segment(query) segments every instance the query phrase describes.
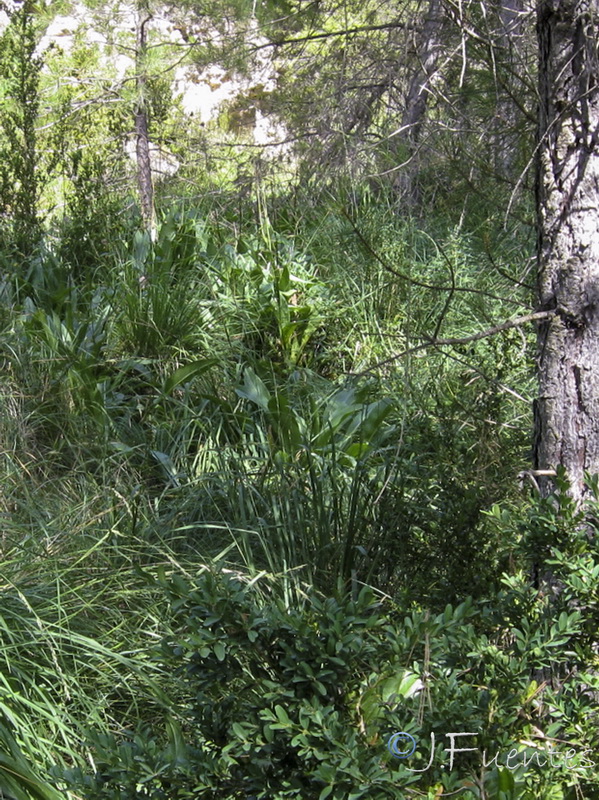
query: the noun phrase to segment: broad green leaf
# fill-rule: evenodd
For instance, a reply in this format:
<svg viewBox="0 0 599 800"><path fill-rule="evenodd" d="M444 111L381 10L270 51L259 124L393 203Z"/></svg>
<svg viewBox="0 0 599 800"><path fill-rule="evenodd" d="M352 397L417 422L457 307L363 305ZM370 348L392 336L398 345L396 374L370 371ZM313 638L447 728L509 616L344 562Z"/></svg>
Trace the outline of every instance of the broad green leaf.
<svg viewBox="0 0 599 800"><path fill-rule="evenodd" d="M247 738L246 733L242 725L236 722L232 722L232 729L235 735L240 739L244 740Z"/></svg>
<svg viewBox="0 0 599 800"><path fill-rule="evenodd" d="M265 739L268 743L272 743L274 741L275 735L271 725L267 724L265 724L263 730Z"/></svg>
<svg viewBox="0 0 599 800"><path fill-rule="evenodd" d="M214 644L214 652L218 660L222 662L225 658L226 653L225 648L221 641Z"/></svg>
<svg viewBox="0 0 599 800"><path fill-rule="evenodd" d="M285 725L291 725L292 723L283 707L277 704L274 709L278 720Z"/></svg>
<svg viewBox="0 0 599 800"><path fill-rule="evenodd" d="M513 775L509 769L500 768L498 771L498 787L499 791L502 791L507 793L511 793L515 787L515 783Z"/></svg>
<svg viewBox="0 0 599 800"><path fill-rule="evenodd" d="M422 683L418 675L410 671L407 671L386 679L382 685L381 695L383 702L387 703L398 697L409 697L419 692L422 688Z"/></svg>
<svg viewBox="0 0 599 800"><path fill-rule="evenodd" d="M269 403L271 396L263 381L257 376L251 367L247 367L244 373L244 381L243 385L235 390L237 395L241 397L249 400L267 411L269 408Z"/></svg>
<svg viewBox="0 0 599 800"><path fill-rule="evenodd" d="M196 377L207 372L210 368L218 363L218 359L205 359L180 367L164 381L163 392L168 395L178 386L183 383L187 382Z"/></svg>

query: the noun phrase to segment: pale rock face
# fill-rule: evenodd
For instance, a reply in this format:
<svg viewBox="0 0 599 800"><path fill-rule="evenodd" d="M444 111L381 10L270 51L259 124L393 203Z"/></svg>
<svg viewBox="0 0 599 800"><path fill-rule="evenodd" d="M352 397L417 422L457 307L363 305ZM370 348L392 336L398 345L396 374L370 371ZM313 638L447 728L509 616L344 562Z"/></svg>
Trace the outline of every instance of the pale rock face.
<svg viewBox="0 0 599 800"><path fill-rule="evenodd" d="M6 17L6 24L8 24L9 13L10 14L15 10L19 8L21 4L20 0L4 0L3 4L5 7L8 13L7 15L4 11L2 16Z"/></svg>
<svg viewBox="0 0 599 800"><path fill-rule="evenodd" d="M151 25L153 31L159 34L161 38L175 44L184 44L185 42L184 38L180 30L175 29L172 22L166 16L157 14L153 17Z"/></svg>
<svg viewBox="0 0 599 800"><path fill-rule="evenodd" d="M128 71L133 69L135 64L134 59L123 54L116 54L112 60L112 64L115 69L117 80L122 80Z"/></svg>
<svg viewBox="0 0 599 800"><path fill-rule="evenodd" d="M135 69L135 58L118 46L124 37L134 37L136 28L135 3L118 0L110 2L93 12L80 0L74 0L70 15L58 15L49 25L37 49L43 53L53 42L67 54L72 50L76 34L80 27L84 28L86 41L91 45L98 45L104 55L105 62L113 69L117 81L121 81ZM216 64L200 72L193 67L181 66L174 73L172 86L174 96L180 98L184 114L198 118L204 124L217 118L222 103L233 100L241 93L245 93L258 85L266 92L276 89L276 71L264 50L260 55L250 78L232 75ZM286 131L282 123L274 121L256 109L254 135L254 143L266 146L273 144L273 152L280 152L287 146L275 144L286 139ZM185 44L181 31L177 30L164 11L156 10L149 26L149 35L157 40L180 44ZM0 11L0 32L8 25L9 15L4 11ZM7 0L6 5L9 12L20 5L14 0ZM172 166L164 166L163 174L171 174ZM256 45L267 41L256 37ZM95 20L105 33L93 26ZM214 30L214 38L219 36Z"/></svg>
<svg viewBox="0 0 599 800"><path fill-rule="evenodd" d="M215 118L222 103L233 98L241 91L242 85L240 81L236 81L226 78L226 71L217 65L213 65L199 74L189 67L181 67L176 71L173 86L175 95L180 97L185 113L199 116L200 120L205 123Z"/></svg>
<svg viewBox="0 0 599 800"><path fill-rule="evenodd" d="M76 17L72 16L57 16L48 27L38 46L38 50L41 52L45 51L52 43L57 44L60 48L66 52L70 52L73 44L74 35L80 24L80 20Z"/></svg>
<svg viewBox="0 0 599 800"><path fill-rule="evenodd" d="M263 145L270 145L274 153L280 153L289 152L290 148L290 143L286 141L288 137L288 132L285 126L280 122L276 121L265 115L258 109L256 112L256 120L254 130L254 140L256 144Z"/></svg>

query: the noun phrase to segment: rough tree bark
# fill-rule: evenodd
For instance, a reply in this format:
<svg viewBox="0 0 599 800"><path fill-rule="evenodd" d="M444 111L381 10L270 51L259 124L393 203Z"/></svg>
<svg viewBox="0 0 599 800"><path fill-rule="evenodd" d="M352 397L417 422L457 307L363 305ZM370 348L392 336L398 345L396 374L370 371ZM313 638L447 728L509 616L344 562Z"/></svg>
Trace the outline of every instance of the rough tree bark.
<svg viewBox="0 0 599 800"><path fill-rule="evenodd" d="M494 56L495 62L502 74L495 73L495 78L498 82L498 92L493 132L493 155L495 171L498 176L508 180L517 178L518 143L522 135L518 128L519 111L513 99L523 90L519 72L522 68L520 49L526 33L524 0L498 0L497 9L498 27L496 37L497 45Z"/></svg>
<svg viewBox="0 0 599 800"><path fill-rule="evenodd" d="M416 66L408 86L402 118L402 129L405 129L405 138L414 149L418 143L425 118L428 98L430 90L429 84L437 66L441 44L441 33L443 17L440 0L430 0L427 12L421 28L414 34L416 38L415 49L417 60Z"/></svg>
<svg viewBox="0 0 599 800"><path fill-rule="evenodd" d="M409 206L416 206L419 200L416 179L419 169L417 154L423 128L426 118L427 106L431 90L430 83L437 67L441 50L441 38L443 23L443 12L440 0L429 0L428 8L422 24L414 34L415 68L409 80L401 122L402 133L395 146L402 145L404 160L409 161L405 168L399 171L393 186Z"/></svg>
<svg viewBox="0 0 599 800"><path fill-rule="evenodd" d="M136 153L138 182L143 220L146 228L154 239L155 231L154 195L151 168L148 127L148 112L146 78L146 63L147 44L146 27L152 17L148 10L141 5L138 9L136 57L136 70L137 98L135 112Z"/></svg>
<svg viewBox="0 0 599 800"><path fill-rule="evenodd" d="M538 179L538 297L541 310L554 310L554 316L538 327L538 352L539 396L535 406L536 429L535 466L540 470L564 467L571 483L573 497L581 499L584 493L584 471L599 472L599 154L597 148L599 128L599 98L597 48L599 29L599 0L540 0L538 11L540 126ZM544 478L543 491L551 489L550 478Z"/></svg>

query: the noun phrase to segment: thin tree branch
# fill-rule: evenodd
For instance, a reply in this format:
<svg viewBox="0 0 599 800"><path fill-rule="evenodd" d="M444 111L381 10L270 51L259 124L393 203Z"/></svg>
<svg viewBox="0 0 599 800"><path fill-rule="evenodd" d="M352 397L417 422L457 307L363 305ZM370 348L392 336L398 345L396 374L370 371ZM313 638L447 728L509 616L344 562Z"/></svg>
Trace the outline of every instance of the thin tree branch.
<svg viewBox="0 0 599 800"><path fill-rule="evenodd" d="M528 323L552 318L556 314L555 310L547 310L526 315L504 322L480 332L462 337L452 337L441 339L435 339L431 337L423 337L427 341L409 348L382 361L367 369L357 373L352 372L347 374L357 377L361 377L403 357L430 347L439 347L466 344L492 336L504 331L519 327Z"/></svg>
<svg viewBox="0 0 599 800"><path fill-rule="evenodd" d="M337 31L313 34L301 37L284 39L277 40L263 44L254 46L251 50L253 52L267 48L274 47L278 47L289 44L303 43L321 39L326 39L341 36L348 36L357 33L378 31L400 29L411 30L414 26L401 22L396 22L385 24L355 27Z"/></svg>

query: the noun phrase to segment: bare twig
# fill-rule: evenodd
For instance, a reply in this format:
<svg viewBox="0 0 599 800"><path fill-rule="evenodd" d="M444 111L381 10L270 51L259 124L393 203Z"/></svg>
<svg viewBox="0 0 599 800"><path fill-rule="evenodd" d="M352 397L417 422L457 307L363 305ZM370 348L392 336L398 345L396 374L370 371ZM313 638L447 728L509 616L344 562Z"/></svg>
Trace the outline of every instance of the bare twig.
<svg viewBox="0 0 599 800"><path fill-rule="evenodd" d="M555 315L555 310L547 310L525 315L499 324L485 330L467 336L438 339L425 337L426 341L405 350L386 359L367 369L357 373L347 373L357 377L363 376L376 370L403 357L430 347L440 347L466 344L492 336L504 331L519 327L528 323L548 319Z"/></svg>
<svg viewBox="0 0 599 800"><path fill-rule="evenodd" d="M295 38L281 39L254 46L251 51L254 52L265 48L278 47L289 44L306 43L314 40L331 38L341 36L349 36L358 33L380 31L398 29L410 29L414 26L401 22L394 22L377 25L360 26L337 31L317 33Z"/></svg>

